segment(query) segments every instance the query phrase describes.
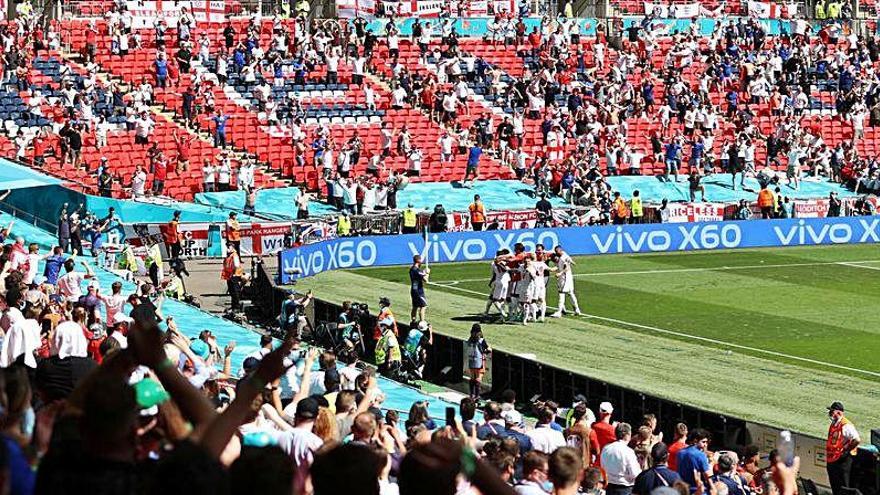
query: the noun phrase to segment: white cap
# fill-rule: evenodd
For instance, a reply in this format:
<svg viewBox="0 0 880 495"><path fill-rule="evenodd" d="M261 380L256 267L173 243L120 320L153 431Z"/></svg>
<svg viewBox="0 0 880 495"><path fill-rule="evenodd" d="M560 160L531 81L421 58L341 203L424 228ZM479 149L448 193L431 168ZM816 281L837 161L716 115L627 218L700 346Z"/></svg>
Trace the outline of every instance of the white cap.
<svg viewBox="0 0 880 495"><path fill-rule="evenodd" d="M614 409L611 403L606 401L607 402L604 402L600 403L599 408L600 413L605 413L609 414L613 413Z"/></svg>
<svg viewBox="0 0 880 495"><path fill-rule="evenodd" d="M112 324L128 323L132 323L133 319L126 315L122 312L119 312L114 315Z"/></svg>
<svg viewBox="0 0 880 495"><path fill-rule="evenodd" d="M523 422L523 418L522 414L514 409L503 411L500 415L502 419L504 419L506 423L513 425L521 425Z"/></svg>
<svg viewBox="0 0 880 495"><path fill-rule="evenodd" d="M422 331L427 330L428 326L428 322L423 320L418 323L417 328Z"/></svg>

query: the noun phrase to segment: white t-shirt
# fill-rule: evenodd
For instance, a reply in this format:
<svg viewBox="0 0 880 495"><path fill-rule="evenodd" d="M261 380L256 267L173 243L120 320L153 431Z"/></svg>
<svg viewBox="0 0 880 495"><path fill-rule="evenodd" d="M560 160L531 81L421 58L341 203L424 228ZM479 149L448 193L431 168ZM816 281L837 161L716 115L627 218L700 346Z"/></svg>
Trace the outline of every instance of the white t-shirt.
<svg viewBox="0 0 880 495"><path fill-rule="evenodd" d="M307 429L303 428L293 428L292 430L280 433L277 438L279 447L287 454L289 455L294 465L295 475L294 485L300 488L303 486L314 458L314 453L323 446L323 441L311 431L311 426Z"/></svg>
<svg viewBox="0 0 880 495"><path fill-rule="evenodd" d="M538 425L535 429L525 432L531 441L533 450L545 453L550 454L558 448L566 445L565 439L562 433L553 429L548 425Z"/></svg>
<svg viewBox="0 0 880 495"><path fill-rule="evenodd" d="M106 311L106 322L112 325L115 321L115 316L121 312L126 302L126 298L120 294L107 296L103 301Z"/></svg>
<svg viewBox="0 0 880 495"><path fill-rule="evenodd" d="M83 273L74 271L75 272L69 272L62 276L57 281L57 288L60 295L64 297L69 301L77 301L82 295L81 285L86 276Z"/></svg>
<svg viewBox="0 0 880 495"><path fill-rule="evenodd" d="M132 193L135 195L143 195L146 181L146 173L142 171L135 173L132 182Z"/></svg>
<svg viewBox="0 0 880 495"><path fill-rule="evenodd" d="M39 263L42 257L38 254L34 253L30 253L26 257L28 261L28 271L24 274L23 281L25 284L30 285L33 281L37 273Z"/></svg>

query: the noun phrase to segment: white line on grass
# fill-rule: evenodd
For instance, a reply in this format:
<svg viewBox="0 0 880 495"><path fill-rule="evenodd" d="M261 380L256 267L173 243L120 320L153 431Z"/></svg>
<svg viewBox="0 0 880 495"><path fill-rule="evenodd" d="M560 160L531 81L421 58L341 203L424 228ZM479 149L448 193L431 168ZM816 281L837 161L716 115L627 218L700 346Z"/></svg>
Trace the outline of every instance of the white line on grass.
<svg viewBox="0 0 880 495"><path fill-rule="evenodd" d="M631 271L574 273L574 277L587 277L621 275L640 275L674 273L698 272L729 271L766 268L797 267L812 266L835 265L841 265L869 269L880 270L880 267L872 267L859 265L856 263L875 263L880 262L880 260L856 260L845 262L813 262L797 263L775 264L765 264L690 268L647 270ZM478 279L465 279L450 281L439 281L435 283L441 284L464 283L486 281L487 277Z"/></svg>
<svg viewBox="0 0 880 495"><path fill-rule="evenodd" d="M880 270L880 267L869 266L865 266L857 263L865 263L863 262L838 262L839 265L841 265L858 268L864 269L875 270Z"/></svg>
<svg viewBox="0 0 880 495"><path fill-rule="evenodd" d="M812 359L759 348L751 347L719 340L656 327L629 322L622 320L595 315L583 313L582 317L594 319L651 331L658 333L681 337L713 344L759 353L776 357L809 363L837 369L860 373L874 377L880 378L880 373ZM429 281L428 284L485 297L490 296L488 294L460 287L444 285ZM549 310L558 308L548 306Z"/></svg>

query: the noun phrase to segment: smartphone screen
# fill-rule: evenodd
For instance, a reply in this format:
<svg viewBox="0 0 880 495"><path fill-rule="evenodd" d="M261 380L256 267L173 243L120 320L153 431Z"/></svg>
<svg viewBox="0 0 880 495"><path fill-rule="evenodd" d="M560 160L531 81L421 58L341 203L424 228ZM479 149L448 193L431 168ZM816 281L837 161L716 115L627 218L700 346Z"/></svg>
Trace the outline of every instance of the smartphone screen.
<svg viewBox="0 0 880 495"><path fill-rule="evenodd" d="M455 426L455 419L456 415L454 407L446 407L445 412L446 426Z"/></svg>

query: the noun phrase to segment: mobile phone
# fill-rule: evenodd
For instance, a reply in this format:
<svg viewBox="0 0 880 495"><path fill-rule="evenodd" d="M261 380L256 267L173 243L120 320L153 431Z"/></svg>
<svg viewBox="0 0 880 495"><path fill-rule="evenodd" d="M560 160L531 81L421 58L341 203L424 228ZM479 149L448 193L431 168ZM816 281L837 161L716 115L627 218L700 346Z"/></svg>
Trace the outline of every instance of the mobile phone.
<svg viewBox="0 0 880 495"><path fill-rule="evenodd" d="M454 407L445 407L445 412L446 426L455 426L455 419L456 415Z"/></svg>

